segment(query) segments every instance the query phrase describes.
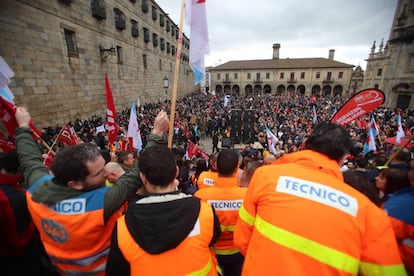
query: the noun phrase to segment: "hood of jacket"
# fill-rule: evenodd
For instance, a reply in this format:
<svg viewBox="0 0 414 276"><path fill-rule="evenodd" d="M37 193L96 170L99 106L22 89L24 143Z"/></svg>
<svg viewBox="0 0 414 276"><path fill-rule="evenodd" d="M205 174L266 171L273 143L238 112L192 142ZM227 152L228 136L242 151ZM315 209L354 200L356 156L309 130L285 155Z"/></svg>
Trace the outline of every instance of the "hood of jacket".
<svg viewBox="0 0 414 276"><path fill-rule="evenodd" d="M342 181L344 180L342 172L340 171L340 167L337 161L330 159L325 155L315 151L309 150L301 150L296 152L284 155L276 160L273 164L295 163L306 167L314 169L333 176Z"/></svg>
<svg viewBox="0 0 414 276"><path fill-rule="evenodd" d="M125 214L125 220L129 231L138 245L150 254L158 254L177 247L188 235L193 229L199 215L200 207L200 200L196 198L178 191L170 193L151 195L136 197L136 201L130 201L128 208Z"/></svg>

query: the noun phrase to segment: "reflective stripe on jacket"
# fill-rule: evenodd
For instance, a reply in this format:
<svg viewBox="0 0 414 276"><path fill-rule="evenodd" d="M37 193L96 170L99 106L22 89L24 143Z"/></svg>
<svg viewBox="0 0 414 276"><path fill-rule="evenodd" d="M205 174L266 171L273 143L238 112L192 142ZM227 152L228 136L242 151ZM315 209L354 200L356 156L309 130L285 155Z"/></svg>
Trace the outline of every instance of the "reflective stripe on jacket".
<svg viewBox="0 0 414 276"><path fill-rule="evenodd" d="M193 230L185 240L184 240L174 249L166 251L160 254L151 255L141 248L132 237L125 222L125 215L118 219L117 226L117 234L118 246L123 255L130 265L131 275L217 275L216 268L216 261L214 255L208 247L213 235L214 221L213 210L207 203L201 203L200 214Z"/></svg>
<svg viewBox="0 0 414 276"><path fill-rule="evenodd" d="M397 275L406 275L404 270L390 222L385 213L360 193L344 183L338 163L319 153L308 150L303 150L282 157L275 165L263 166L257 169L252 178L242 207L239 213L239 218L234 235L235 244L245 256L243 275L333 275Z"/></svg>
<svg viewBox="0 0 414 276"><path fill-rule="evenodd" d="M230 255L238 253L240 252L235 246L233 240L233 233L235 228L239 210L243 202L247 189L237 186L237 178L217 177L214 187L202 189L196 192L195 196L213 206L219 219L222 232L219 239L212 247L213 251L220 255Z"/></svg>
<svg viewBox="0 0 414 276"><path fill-rule="evenodd" d="M52 262L63 275L104 275L110 243L111 234L117 218L121 216L120 212L116 212L105 224L103 210L105 192L107 191L108 187L99 188L81 195L77 197L73 197L48 206L44 204L38 203L32 200L32 192L36 185L35 183L27 192L27 200L30 213L36 226L39 230L41 239Z"/></svg>

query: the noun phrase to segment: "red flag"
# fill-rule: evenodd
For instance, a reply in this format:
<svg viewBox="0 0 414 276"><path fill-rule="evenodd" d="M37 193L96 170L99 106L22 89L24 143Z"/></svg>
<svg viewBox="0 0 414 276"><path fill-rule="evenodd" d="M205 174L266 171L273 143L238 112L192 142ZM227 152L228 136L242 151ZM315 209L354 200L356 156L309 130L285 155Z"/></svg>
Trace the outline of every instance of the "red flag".
<svg viewBox="0 0 414 276"><path fill-rule="evenodd" d="M14 142L7 138L6 137L1 131L0 133L0 149L1 149L5 152L10 152L14 150L15 149L15 145Z"/></svg>
<svg viewBox="0 0 414 276"><path fill-rule="evenodd" d="M333 117L330 121L337 124L344 126L365 114L373 110L379 106L383 103L385 99L385 95L381 90L370 88L361 91L357 93L348 100L338 111Z"/></svg>
<svg viewBox="0 0 414 276"><path fill-rule="evenodd" d="M188 140L188 158L191 159L198 153L198 149L194 143L190 140Z"/></svg>
<svg viewBox="0 0 414 276"><path fill-rule="evenodd" d="M59 141L67 145L75 145L80 143L80 139L77 136L73 129L69 127L70 126L66 123L63 127L58 137L57 136L58 141Z"/></svg>
<svg viewBox="0 0 414 276"><path fill-rule="evenodd" d="M0 96L0 117L2 120L10 136L13 137L14 135L14 131L18 126L17 122L15 118L16 108L16 106L12 103Z"/></svg>
<svg viewBox="0 0 414 276"><path fill-rule="evenodd" d="M113 99L112 93L107 75L106 73L105 76L106 95L107 107L107 115L109 143L110 145L114 144L116 140L118 135L119 127L116 122L117 118L117 116Z"/></svg>
<svg viewBox="0 0 414 276"><path fill-rule="evenodd" d="M4 124L8 132L11 137L14 137L14 131L18 126L15 116L16 111L16 107L13 103L8 101L4 98L0 96L0 117ZM29 125L32 130L36 135L39 140L41 136L41 132L33 125L33 121L31 121Z"/></svg>

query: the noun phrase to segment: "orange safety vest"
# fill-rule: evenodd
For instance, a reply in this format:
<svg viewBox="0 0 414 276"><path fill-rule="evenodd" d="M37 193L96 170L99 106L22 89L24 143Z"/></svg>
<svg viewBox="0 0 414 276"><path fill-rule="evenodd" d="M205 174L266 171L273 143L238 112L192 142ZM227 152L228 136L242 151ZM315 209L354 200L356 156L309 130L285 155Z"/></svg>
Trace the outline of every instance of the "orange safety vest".
<svg viewBox="0 0 414 276"><path fill-rule="evenodd" d="M234 177L229 178L225 177L217 177L214 187L199 190L194 194L197 197L213 206L220 221L221 233L220 237L216 243L211 247L216 254L223 255L230 255L238 253L240 252L235 246L233 240L233 235L238 217L238 213L241 206L247 190L246 188L238 187Z"/></svg>
<svg viewBox="0 0 414 276"><path fill-rule="evenodd" d="M214 186L215 180L218 176L218 173L210 170L209 171L205 171L200 174L198 179L197 182L198 189L207 188L205 187L210 187Z"/></svg>
<svg viewBox="0 0 414 276"><path fill-rule="evenodd" d="M121 216L121 212L116 212L105 224L103 211L104 201L104 196L109 187L103 187L82 194L78 196L63 200L54 204L47 205L33 201L32 196L33 190L42 182L38 181L28 189L27 196L27 204L33 220L38 230L46 251L52 262L63 275L81 274L86 275L105 275L105 271L110 242L112 231L117 219ZM41 179L45 181L46 177Z"/></svg>
<svg viewBox="0 0 414 276"><path fill-rule="evenodd" d="M131 235L126 225L124 216L118 219L117 226L117 232L118 246L126 260L130 263L130 267L131 275L217 275L215 255L209 250L209 244L213 236L214 222L214 217L212 209L208 204L201 202L199 217L195 225L193 230L186 239L181 242L177 247L159 254L149 254L139 246Z"/></svg>
<svg viewBox="0 0 414 276"><path fill-rule="evenodd" d="M414 272L414 226L392 217L389 217L393 226L394 232L396 236L402 260L411 276Z"/></svg>
<svg viewBox="0 0 414 276"><path fill-rule="evenodd" d="M263 166L257 169L252 178L240 212L234 235L234 242L245 257L242 275L358 275L406 275L398 250L392 227L385 213L359 192L343 182L343 177L337 162L328 158L324 155L310 150L303 150L282 157L277 165Z"/></svg>

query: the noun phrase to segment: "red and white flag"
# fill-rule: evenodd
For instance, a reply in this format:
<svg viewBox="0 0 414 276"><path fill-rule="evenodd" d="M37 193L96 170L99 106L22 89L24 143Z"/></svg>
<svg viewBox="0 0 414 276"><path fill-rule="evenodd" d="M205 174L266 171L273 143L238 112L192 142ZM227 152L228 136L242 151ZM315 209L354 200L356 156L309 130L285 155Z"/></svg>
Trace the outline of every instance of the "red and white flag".
<svg viewBox="0 0 414 276"><path fill-rule="evenodd" d="M57 138L58 140L59 141L67 145L76 145L81 143L80 139L78 137L75 132L73 128L69 127L69 125L67 122L63 127L59 134Z"/></svg>
<svg viewBox="0 0 414 276"><path fill-rule="evenodd" d="M118 135L119 127L116 122L117 118L117 114L115 108L113 97L109 82L107 75L106 73L105 76L106 95L107 109L107 115L108 133L109 143L110 145L114 144L116 140Z"/></svg>
<svg viewBox="0 0 414 276"><path fill-rule="evenodd" d="M129 123L128 128L127 135L129 142L129 149L132 151L136 151L140 152L142 149L142 140L138 123L137 118L136 108L134 103L132 103L131 108Z"/></svg>

